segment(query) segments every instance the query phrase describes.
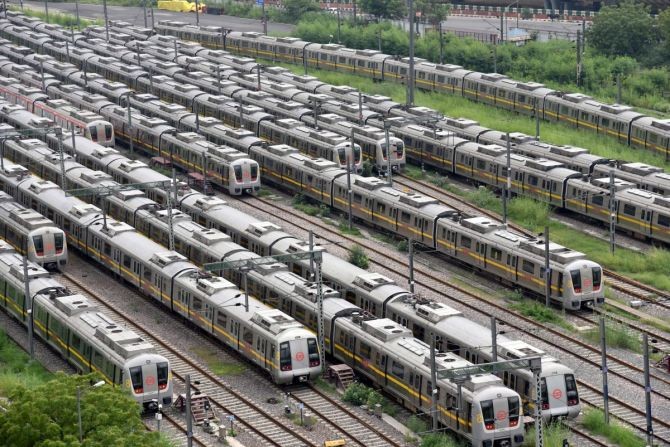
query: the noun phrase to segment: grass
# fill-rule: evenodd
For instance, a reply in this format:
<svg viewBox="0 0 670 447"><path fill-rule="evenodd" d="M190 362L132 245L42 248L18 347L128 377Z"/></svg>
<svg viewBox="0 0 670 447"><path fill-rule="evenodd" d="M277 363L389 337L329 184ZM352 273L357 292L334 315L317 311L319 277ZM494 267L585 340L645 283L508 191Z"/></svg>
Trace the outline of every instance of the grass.
<svg viewBox="0 0 670 447"><path fill-rule="evenodd" d="M430 434L423 437L421 442L420 447L464 447L465 445L460 440L456 440L449 435L441 434Z"/></svg>
<svg viewBox="0 0 670 447"><path fill-rule="evenodd" d="M499 131L520 132L535 136L535 120L530 117L513 113L484 104L474 102L468 99L447 94L431 92L415 91L415 104L432 108L452 117L463 117L477 121L482 125ZM648 151L633 149L611 137L572 127L566 124L540 121L540 140L562 145L569 145L587 148L590 152L607 158L643 162L670 170L670 164L661 156ZM379 94L391 97L394 101L405 103L406 86L388 82L375 83L370 79L355 75L309 68L308 72L324 82L336 85L348 85L371 94ZM300 74L304 73L304 67L285 63L274 63Z"/></svg>
<svg viewBox="0 0 670 447"><path fill-rule="evenodd" d="M5 396L11 391L20 386L28 388L33 388L44 383L53 378L52 374L45 369L36 361L30 360L29 355L18 346L8 337L4 331L0 330L0 395Z"/></svg>
<svg viewBox="0 0 670 447"><path fill-rule="evenodd" d="M355 226L349 227L349 225L347 221L341 221L337 223L338 227L338 231L339 230L341 234L356 236L362 236L362 234L359 228Z"/></svg>
<svg viewBox="0 0 670 447"><path fill-rule="evenodd" d="M543 431L544 446L549 447L563 447L563 439L569 439L570 433L567 427L560 423L554 423L544 426ZM526 433L524 442L521 446L525 447L535 447L535 428L531 427Z"/></svg>
<svg viewBox="0 0 670 447"><path fill-rule="evenodd" d="M663 324L655 320L643 319L640 322L643 324L648 325L660 330L670 333L670 326L668 325Z"/></svg>
<svg viewBox="0 0 670 447"><path fill-rule="evenodd" d="M523 299L519 301L511 303L510 308L520 313L525 316L542 323L551 323L571 331L573 329L572 325L565 320L553 307L546 307L544 304L537 301L527 299Z"/></svg>
<svg viewBox="0 0 670 447"><path fill-rule="evenodd" d="M336 394L337 392L337 387L329 382L325 380L321 377L317 377L313 382L315 387L326 393L331 394Z"/></svg>
<svg viewBox="0 0 670 447"><path fill-rule="evenodd" d="M326 217L331 213L328 207L324 205L317 205L310 202L307 198L300 194L299 194L294 197L293 202L293 207L298 210L310 216Z"/></svg>
<svg viewBox="0 0 670 447"><path fill-rule="evenodd" d="M66 27L76 27L77 25L76 16L72 14L55 12L50 11L48 17L49 18L48 23L60 25ZM42 10L32 9L28 7L24 7L22 13L28 16L36 17L46 22L46 13ZM86 19L80 17L80 30L89 26L104 26L104 21L99 19L92 20ZM10 10L20 11L20 8L15 6L9 6Z"/></svg>
<svg viewBox="0 0 670 447"><path fill-rule="evenodd" d="M615 422L611 422L608 426L605 422L603 412L598 409L587 409L584 413L582 421L583 426L594 433L605 437L611 442L622 447L644 447L646 442L635 434L631 428L625 427Z"/></svg>
<svg viewBox="0 0 670 447"><path fill-rule="evenodd" d="M638 353L642 353L641 342L637 335L634 334L627 330L627 328L620 324L606 322L605 330L606 334L606 342L609 347L625 349ZM595 328L587 331L583 332L583 337L592 343L598 345L600 344L600 328Z"/></svg>
<svg viewBox="0 0 670 447"><path fill-rule="evenodd" d="M247 367L242 364L223 362L220 358L220 353L214 349L202 347L203 348L196 348L194 352L200 357L201 357L211 371L220 376L231 376L240 375L247 371Z"/></svg>
<svg viewBox="0 0 670 447"><path fill-rule="evenodd" d="M273 192L268 189L264 187L261 187L257 193L256 193L258 197L262 198L267 197L273 195Z"/></svg>

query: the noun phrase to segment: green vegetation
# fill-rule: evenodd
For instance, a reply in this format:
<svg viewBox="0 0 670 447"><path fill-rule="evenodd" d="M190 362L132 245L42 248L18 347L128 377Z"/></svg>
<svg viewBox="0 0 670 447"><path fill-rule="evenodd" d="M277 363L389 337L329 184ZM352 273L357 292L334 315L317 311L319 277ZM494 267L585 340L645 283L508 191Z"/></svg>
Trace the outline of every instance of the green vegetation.
<svg viewBox="0 0 670 447"><path fill-rule="evenodd" d="M644 447L646 443L643 439L639 437L633 432L631 428L622 426L615 422L611 422L608 426L605 422L603 412L599 409L586 409L582 421L583 426L594 433L605 437L611 442L622 447Z"/></svg>
<svg viewBox="0 0 670 447"><path fill-rule="evenodd" d="M397 408L386 399L377 391L362 384L358 383L353 383L347 387L342 397L344 401L357 406L365 405L369 408L373 410L377 404L381 405L382 411L392 416L397 413Z"/></svg>
<svg viewBox="0 0 670 447"><path fill-rule="evenodd" d="M313 382L316 388L320 389L320 390L329 394L335 394L337 391L337 387L329 382L325 380L321 377L317 377Z"/></svg>
<svg viewBox="0 0 670 447"><path fill-rule="evenodd" d="M408 429L417 434L422 433L428 430L428 424L422 419L416 415L412 415L407 421L405 425L406 425Z"/></svg>
<svg viewBox="0 0 670 447"><path fill-rule="evenodd" d="M247 371L247 367L243 364L237 363L227 363L221 360L220 353L213 349L205 347L196 348L194 352L203 360L211 371L217 375L222 376L231 376L240 375Z"/></svg>
<svg viewBox="0 0 670 447"><path fill-rule="evenodd" d="M71 14L65 13L51 12L50 10L48 17L49 18L48 23L57 24L66 27L76 27L77 25L76 16ZM24 15L36 17L46 22L46 15L43 9L42 10L32 9L26 7L23 11ZM98 19L94 20L80 18L80 30L89 26L100 26L104 25L104 21ZM13 6L9 6L10 10L20 11L20 8Z"/></svg>
<svg viewBox="0 0 670 447"><path fill-rule="evenodd" d="M326 217L331 213L328 207L324 205L316 205L309 201L306 197L301 194L297 194L293 200L293 207L298 210L308 215L313 216L322 217Z"/></svg>
<svg viewBox="0 0 670 447"><path fill-rule="evenodd" d="M648 325L660 330L670 333L670 326L665 324L663 324L655 320L646 319L642 319L640 322L644 324Z"/></svg>
<svg viewBox="0 0 670 447"><path fill-rule="evenodd" d="M343 234L357 236L361 236L362 234L359 228L355 226L349 227L348 221L341 221L337 223L340 233Z"/></svg>
<svg viewBox="0 0 670 447"><path fill-rule="evenodd" d="M106 385L94 388L90 385L101 380L101 375L68 376L58 372L53 380L28 388L20 385L9 392L6 412L0 413L0 437L5 445L16 447L49 446L81 447L85 446L150 447L166 447L172 445L156 432L151 433L146 431L140 417L140 407L123 388ZM78 386L82 390L81 407L83 434L83 443L78 442L78 433L76 399Z"/></svg>
<svg viewBox="0 0 670 447"><path fill-rule="evenodd" d="M535 120L528 116L516 114L484 104L473 102L465 98L439 93L417 91L415 95L416 104L432 108L452 117L463 117L477 121L484 126L504 132L520 132L535 136ZM648 151L634 150L612 137L576 129L564 123L546 122L542 121L540 129L540 139L559 145L569 145L586 148L592 153L606 158L641 162L670 169L670 164L661 156ZM318 77L324 82L336 85L348 85L371 94L378 94L391 97L394 101L405 102L406 90L404 86L389 82L378 83L361 76L323 70L309 69L310 74ZM275 63L299 74L305 73L303 67L289 64ZM543 55L538 55L538 64L542 59Z"/></svg>
<svg viewBox="0 0 670 447"><path fill-rule="evenodd" d="M637 335L631 332L624 326L618 323L606 322L605 333L606 331L606 342L609 347L626 349L638 353L642 353L641 341ZM596 345L600 345L600 332L599 328L594 328L583 333L584 338Z"/></svg>
<svg viewBox="0 0 670 447"><path fill-rule="evenodd" d="M260 198L264 198L273 195L273 192L271 191L266 187L261 187L257 193L255 194Z"/></svg>
<svg viewBox="0 0 670 447"><path fill-rule="evenodd" d="M569 439L570 435L569 429L560 422L545 425L543 429L544 446L549 447L563 447L563 439ZM523 447L535 447L535 430L532 426L526 433Z"/></svg>
<svg viewBox="0 0 670 447"><path fill-rule="evenodd" d="M658 92L670 90L670 74L666 69L670 45L670 15L661 14L658 21L653 21L653 25L659 24L658 32L652 27L645 28L642 33L646 35L652 34L653 44L648 52L639 51L643 46L633 43L627 45L637 51L631 55L626 50L609 54L601 52L597 47L587 46L583 59L582 86L576 86L576 57L574 43L563 40L554 40L547 42L532 42L518 47L511 43L495 46L480 42L470 38L461 38L449 33L443 36L444 62L461 65L468 69L484 72L497 71L519 80L542 82L553 88L564 91L583 91L604 101L613 102L617 96L616 77L622 75L622 101L627 104L663 112L670 111L670 101ZM380 32L382 52L392 55L407 55L409 44L408 33L388 22L354 26L350 20L341 23L339 39L343 45L354 48L378 48ZM299 22L294 35L305 40L322 43L338 40L337 18L332 15L322 14L308 16ZM416 40L416 56L439 62L440 40L438 32L430 31ZM603 29L598 21L608 19L608 7L604 7L595 22L586 42L633 42L626 32L617 33L617 39L610 39L604 31L597 35L593 31ZM618 17L617 26L628 22L628 8L621 11L614 9L614 16ZM636 18L630 18L631 30L641 23ZM644 13L644 9L636 3L635 8Z"/></svg>
<svg viewBox="0 0 670 447"><path fill-rule="evenodd" d="M358 245L354 245L350 250L349 259L348 257L349 262L355 265L360 268L365 269L369 268L369 259L362 247Z"/></svg>
<svg viewBox="0 0 670 447"><path fill-rule="evenodd" d="M7 396L15 390L22 387L30 389L39 386L54 377L37 362L30 360L29 355L15 344L6 334L4 331L0 330L0 396Z"/></svg>
<svg viewBox="0 0 670 447"><path fill-rule="evenodd" d="M546 306L538 301L526 299L522 299L521 301L511 303L510 308L520 313L525 316L542 323L551 323L559 326L565 329L569 330L573 329L572 325L565 320L555 308Z"/></svg>

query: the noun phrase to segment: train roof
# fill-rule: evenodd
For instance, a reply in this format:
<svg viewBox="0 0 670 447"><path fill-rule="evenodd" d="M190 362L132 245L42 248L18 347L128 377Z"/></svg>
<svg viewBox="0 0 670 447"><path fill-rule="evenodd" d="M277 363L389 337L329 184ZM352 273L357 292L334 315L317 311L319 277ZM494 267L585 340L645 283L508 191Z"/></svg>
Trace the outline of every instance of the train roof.
<svg viewBox="0 0 670 447"><path fill-rule="evenodd" d="M53 222L34 210L26 208L15 201L13 197L3 191L0 191L0 218L2 218L18 231L23 232L54 225Z"/></svg>
<svg viewBox="0 0 670 447"><path fill-rule="evenodd" d="M634 111L632 107L626 105L616 104L609 104L600 102L595 100L591 97L580 93L567 93L562 95L551 95L548 99L549 101L567 104L579 105L580 109L584 111L595 113L601 116L606 116L611 119L629 122L645 116L641 113Z"/></svg>
<svg viewBox="0 0 670 447"><path fill-rule="evenodd" d="M648 209L651 208L656 208L657 212L659 211L667 213L670 212L670 197L664 197L649 191L635 188L628 188L616 193L616 198L619 200L627 199L629 202L633 202L643 206Z"/></svg>
<svg viewBox="0 0 670 447"><path fill-rule="evenodd" d="M98 308L85 297L81 295L71 295L59 297L52 300L46 296L38 296L38 303L49 309L52 314L56 313L61 319L67 321L68 326L76 329L80 336L95 346L99 350L105 352L105 357L112 359L116 364L123 365L128 360L142 354L155 353L154 346L135 332L118 324L106 315L98 311Z"/></svg>

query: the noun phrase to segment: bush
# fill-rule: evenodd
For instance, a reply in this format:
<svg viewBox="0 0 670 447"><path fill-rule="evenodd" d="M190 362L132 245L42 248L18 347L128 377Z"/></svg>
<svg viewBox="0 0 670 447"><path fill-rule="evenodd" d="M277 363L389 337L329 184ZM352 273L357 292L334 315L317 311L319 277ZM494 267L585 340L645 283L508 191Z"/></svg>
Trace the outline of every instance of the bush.
<svg viewBox="0 0 670 447"><path fill-rule="evenodd" d="M351 263L362 269L367 269L369 266L369 259L362 248L358 245L354 245L350 250L349 261Z"/></svg>
<svg viewBox="0 0 670 447"><path fill-rule="evenodd" d="M423 420L417 416L413 414L408 420L406 424L407 428L413 432L418 434L427 431L429 425Z"/></svg>
<svg viewBox="0 0 670 447"><path fill-rule="evenodd" d="M609 440L622 447L645 447L645 441L636 435L630 428L622 426L612 421L608 426L605 422L603 412L599 409L589 409L584 412L584 416L582 420L584 427L596 434L604 436Z"/></svg>
<svg viewBox="0 0 670 447"><path fill-rule="evenodd" d="M357 406L366 405L370 408L374 408L376 404L384 405L385 400L381 394L375 390L359 383L353 383L347 387L342 397L344 401Z"/></svg>

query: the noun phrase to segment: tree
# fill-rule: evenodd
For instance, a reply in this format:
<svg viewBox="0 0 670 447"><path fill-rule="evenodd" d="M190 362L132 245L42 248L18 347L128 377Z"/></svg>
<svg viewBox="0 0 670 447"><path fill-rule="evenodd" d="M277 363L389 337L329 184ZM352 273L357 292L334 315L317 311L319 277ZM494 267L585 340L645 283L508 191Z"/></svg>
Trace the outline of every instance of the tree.
<svg viewBox="0 0 670 447"><path fill-rule="evenodd" d="M406 9L404 0L359 0L360 7L367 13L380 18L386 18L390 19L402 17L406 14Z"/></svg>
<svg viewBox="0 0 670 447"><path fill-rule="evenodd" d="M663 47L667 56L670 56L670 9L665 9L658 17L658 27L659 33L663 43Z"/></svg>
<svg viewBox="0 0 670 447"><path fill-rule="evenodd" d="M421 13L422 19L431 24L436 26L447 18L450 12L450 4L444 2L444 0L416 0L415 7L416 11Z"/></svg>
<svg viewBox="0 0 670 447"><path fill-rule="evenodd" d="M648 51L655 39L654 21L649 12L649 8L632 0L622 0L618 5L603 7L594 20L588 34L588 40L591 46L609 56L631 56L639 59Z"/></svg>
<svg viewBox="0 0 670 447"><path fill-rule="evenodd" d="M315 0L284 0L283 4L285 8L285 15L291 18L296 21L303 15L307 13L312 12L319 11L320 9L319 3Z"/></svg>
<svg viewBox="0 0 670 447"><path fill-rule="evenodd" d="M10 403L5 413L0 413L0 437L5 445L16 447L101 447L109 446L128 447L134 446L163 447L169 445L156 433L150 433L145 430L141 422L139 406L129 395L117 387L108 385L93 388L89 385L98 381L102 378L96 374L81 376L69 376L59 372L54 379L32 389L19 387L9 394ZM83 444L78 441L78 418L76 399L78 386L81 387L81 408L83 435Z"/></svg>

